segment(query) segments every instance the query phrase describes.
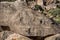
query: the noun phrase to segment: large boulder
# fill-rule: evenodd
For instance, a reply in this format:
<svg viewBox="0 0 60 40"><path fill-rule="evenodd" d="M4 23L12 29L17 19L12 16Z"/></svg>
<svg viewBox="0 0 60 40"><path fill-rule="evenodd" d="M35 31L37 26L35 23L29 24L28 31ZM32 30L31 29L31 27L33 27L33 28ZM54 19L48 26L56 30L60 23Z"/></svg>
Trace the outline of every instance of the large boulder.
<svg viewBox="0 0 60 40"><path fill-rule="evenodd" d="M11 31L18 33L22 35L29 36L44 36L58 33L60 32L59 30L60 30L59 26L53 23L52 20L51 20L47 17L41 13L33 10L27 7L24 3L25 2L20 1L20 2L15 1L15 2L10 3L12 2L7 2L3 3L5 2L0 2L0 25L6 25L10 27ZM15 6L15 4L16 4L16 5Z"/></svg>
<svg viewBox="0 0 60 40"><path fill-rule="evenodd" d="M0 32L0 40L32 40L30 39L29 38L16 33L14 33L10 31L2 31L4 32Z"/></svg>

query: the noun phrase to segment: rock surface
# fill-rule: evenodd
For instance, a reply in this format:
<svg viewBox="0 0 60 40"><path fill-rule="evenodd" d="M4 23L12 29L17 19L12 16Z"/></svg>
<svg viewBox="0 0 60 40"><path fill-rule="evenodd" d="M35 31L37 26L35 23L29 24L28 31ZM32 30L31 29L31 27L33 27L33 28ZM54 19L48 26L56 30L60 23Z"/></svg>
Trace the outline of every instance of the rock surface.
<svg viewBox="0 0 60 40"><path fill-rule="evenodd" d="M56 4L52 4L45 6L46 8L46 10L55 9L56 8Z"/></svg>
<svg viewBox="0 0 60 40"><path fill-rule="evenodd" d="M14 2L9 3L11 2L0 2L0 6L1 4L0 9L0 17L1 21L0 19L0 25L6 25L10 27L11 31L18 33L22 35L29 36L44 36L54 34L59 33L60 31L57 30L59 30L59 26L55 26L55 23L54 25L52 24L53 22L48 18L39 12L33 10L27 7L24 3L25 2L20 1L22 2L18 1L19 2L16 1ZM15 4L16 4L16 5L15 6ZM56 31L57 31L57 32L56 33Z"/></svg>
<svg viewBox="0 0 60 40"><path fill-rule="evenodd" d="M43 0L43 1L45 5L49 5L53 3L55 0Z"/></svg>
<svg viewBox="0 0 60 40"><path fill-rule="evenodd" d="M4 32L0 32L0 40L32 40L28 38L19 34L11 32L12 31L2 31Z"/></svg>
<svg viewBox="0 0 60 40"><path fill-rule="evenodd" d="M35 0L37 1L37 5L39 5L43 6L43 0Z"/></svg>
<svg viewBox="0 0 60 40"><path fill-rule="evenodd" d="M57 35L51 36L46 38L45 40L60 40L60 34L55 34Z"/></svg>

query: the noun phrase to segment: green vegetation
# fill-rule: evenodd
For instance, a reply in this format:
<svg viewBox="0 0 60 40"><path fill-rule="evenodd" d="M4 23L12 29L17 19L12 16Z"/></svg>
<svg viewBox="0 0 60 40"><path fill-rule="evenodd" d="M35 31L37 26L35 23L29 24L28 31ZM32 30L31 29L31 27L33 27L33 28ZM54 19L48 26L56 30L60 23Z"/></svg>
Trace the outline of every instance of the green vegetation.
<svg viewBox="0 0 60 40"><path fill-rule="evenodd" d="M44 10L41 6L37 5L36 4L34 10L37 10L44 11Z"/></svg>
<svg viewBox="0 0 60 40"><path fill-rule="evenodd" d="M54 20L58 23L60 23L60 17L55 17Z"/></svg>
<svg viewBox="0 0 60 40"><path fill-rule="evenodd" d="M60 23L60 8L55 8L57 9L52 9L48 11L54 18L53 19L58 23Z"/></svg>
<svg viewBox="0 0 60 40"><path fill-rule="evenodd" d="M51 15L56 16L60 16L60 8L55 8L57 9L52 9L47 12L51 13Z"/></svg>
<svg viewBox="0 0 60 40"><path fill-rule="evenodd" d="M35 10L39 10L40 6L39 5L35 5L34 11Z"/></svg>

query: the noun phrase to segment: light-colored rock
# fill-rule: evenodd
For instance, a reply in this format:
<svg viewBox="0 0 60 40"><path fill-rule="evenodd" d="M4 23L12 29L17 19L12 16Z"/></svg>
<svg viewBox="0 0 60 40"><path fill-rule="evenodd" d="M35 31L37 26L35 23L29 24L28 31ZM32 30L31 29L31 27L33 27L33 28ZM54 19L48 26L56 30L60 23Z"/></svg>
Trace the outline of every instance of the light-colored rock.
<svg viewBox="0 0 60 40"><path fill-rule="evenodd" d="M14 32L8 31L2 31L4 32L0 32L0 38L1 40L5 40L8 36L12 34Z"/></svg>
<svg viewBox="0 0 60 40"><path fill-rule="evenodd" d="M37 4L36 3L35 1L28 1L28 7L31 8L35 8L33 7Z"/></svg>
<svg viewBox="0 0 60 40"><path fill-rule="evenodd" d="M32 40L24 36L14 33L10 35L7 37L8 38L4 40Z"/></svg>
<svg viewBox="0 0 60 40"><path fill-rule="evenodd" d="M60 40L60 34L55 34L57 35L51 36L46 38L45 40Z"/></svg>
<svg viewBox="0 0 60 40"><path fill-rule="evenodd" d="M10 2L9 3L6 2L6 3L3 3L2 2L0 3L1 6L0 6L0 18L1 20L0 20L0 25L6 25L10 27L11 31L13 31L14 32L22 35L25 35L25 36L46 36L47 35L55 34L58 33L58 31L60 32L60 31L59 31L60 29L59 29L59 26L56 27L55 23L54 25L52 24L53 22L48 18L44 15L27 7L27 6L25 6L25 4L22 1L19 3L19 2L13 2L11 5ZM16 4L16 3L18 3ZM17 5L17 4L19 4ZM16 5L15 5L16 4ZM53 28L52 28L53 27ZM56 31L57 31L57 32Z"/></svg>
<svg viewBox="0 0 60 40"><path fill-rule="evenodd" d="M35 0L37 1L37 5L43 6L43 0Z"/></svg>
<svg viewBox="0 0 60 40"><path fill-rule="evenodd" d="M55 9L56 7L56 5L55 4L51 4L46 6L46 10Z"/></svg>
<svg viewBox="0 0 60 40"><path fill-rule="evenodd" d="M2 31L4 32L0 32L0 39L3 40L32 40L30 39L29 38L16 33L14 33L10 31Z"/></svg>

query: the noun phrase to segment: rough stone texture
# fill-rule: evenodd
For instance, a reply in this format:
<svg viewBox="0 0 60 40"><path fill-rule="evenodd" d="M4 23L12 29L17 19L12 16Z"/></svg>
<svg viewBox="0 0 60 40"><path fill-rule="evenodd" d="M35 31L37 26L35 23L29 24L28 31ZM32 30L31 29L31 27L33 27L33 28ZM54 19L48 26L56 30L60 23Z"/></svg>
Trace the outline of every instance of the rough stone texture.
<svg viewBox="0 0 60 40"><path fill-rule="evenodd" d="M0 26L0 31L1 33L2 29Z"/></svg>
<svg viewBox="0 0 60 40"><path fill-rule="evenodd" d="M14 32L6 31L2 31L4 32L0 32L0 38L1 40L5 40L9 35L13 33Z"/></svg>
<svg viewBox="0 0 60 40"><path fill-rule="evenodd" d="M9 3L11 2L0 2L0 17L1 21L0 19L0 25L6 25L10 27L11 31L18 33L25 36L44 36L58 33L60 32L59 30L60 30L59 26L58 26L54 24L52 24L53 22L48 18L39 12L33 10L27 7L24 3L25 2L20 1L17 1L13 2Z"/></svg>
<svg viewBox="0 0 60 40"><path fill-rule="evenodd" d="M11 32L12 31L2 31L4 32L0 32L0 39L3 40L32 40L28 38L19 34Z"/></svg>
<svg viewBox="0 0 60 40"><path fill-rule="evenodd" d="M45 5L50 5L51 4L56 0L43 0Z"/></svg>
<svg viewBox="0 0 60 40"><path fill-rule="evenodd" d="M1 31L0 34L0 40L2 40L1 37Z"/></svg>
<svg viewBox="0 0 60 40"><path fill-rule="evenodd" d="M28 4L27 4L29 8L34 8L34 7L36 4L36 2L34 1L28 1Z"/></svg>
<svg viewBox="0 0 60 40"><path fill-rule="evenodd" d="M59 1L60 3L60 0L56 0Z"/></svg>
<svg viewBox="0 0 60 40"><path fill-rule="evenodd" d="M57 5L55 4L52 4L45 6L46 10L55 9Z"/></svg>
<svg viewBox="0 0 60 40"><path fill-rule="evenodd" d="M45 40L60 40L60 34L56 34L56 35L45 38Z"/></svg>
<svg viewBox="0 0 60 40"><path fill-rule="evenodd" d="M43 6L43 0L35 0L37 1L37 5L39 5Z"/></svg>
<svg viewBox="0 0 60 40"><path fill-rule="evenodd" d="M28 38L18 34L14 33L15 34L11 34L11 35L7 37L8 38L4 40L32 40Z"/></svg>

